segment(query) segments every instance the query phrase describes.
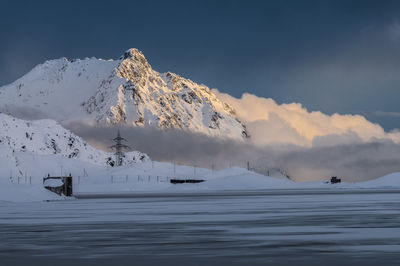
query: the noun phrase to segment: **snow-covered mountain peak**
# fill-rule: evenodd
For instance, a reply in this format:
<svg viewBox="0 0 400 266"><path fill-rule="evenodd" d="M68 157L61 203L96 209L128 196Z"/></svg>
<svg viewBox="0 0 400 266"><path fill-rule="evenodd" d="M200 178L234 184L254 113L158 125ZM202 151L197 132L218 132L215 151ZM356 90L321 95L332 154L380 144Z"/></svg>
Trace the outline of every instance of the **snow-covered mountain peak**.
<svg viewBox="0 0 400 266"><path fill-rule="evenodd" d="M229 137L237 139L241 139L248 136L246 128L237 118L234 109L218 98L207 86L198 84L190 80L170 72L161 74L153 69L144 56L138 49L133 48L126 51L119 60L104 60L93 58L70 60L63 58L55 60L50 60L36 67L26 75L9 85L0 87L0 111L6 112L16 116L25 113L33 114L38 113L40 117L53 119L63 123L67 121L83 121L93 124L117 124L122 123L128 126L152 126L164 129L172 128L206 134L212 136Z"/></svg>
<svg viewBox="0 0 400 266"><path fill-rule="evenodd" d="M143 64L148 63L143 53L137 49L135 48L131 48L127 50L126 50L122 56L121 55L120 60L129 59L142 62Z"/></svg>
<svg viewBox="0 0 400 266"><path fill-rule="evenodd" d="M154 73L148 73L153 71L150 65L144 55L138 50L134 48L130 48L132 49L127 50L124 54L120 59L121 60L118 66L115 70L116 74L121 78L126 80L126 81L135 83L143 81L145 78Z"/></svg>

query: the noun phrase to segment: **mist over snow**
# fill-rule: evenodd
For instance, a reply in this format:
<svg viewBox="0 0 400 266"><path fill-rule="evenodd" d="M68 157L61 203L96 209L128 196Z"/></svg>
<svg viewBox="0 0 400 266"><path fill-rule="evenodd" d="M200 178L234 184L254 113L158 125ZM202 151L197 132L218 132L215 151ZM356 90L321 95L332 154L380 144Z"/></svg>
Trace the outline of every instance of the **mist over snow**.
<svg viewBox="0 0 400 266"><path fill-rule="evenodd" d="M282 169L294 180L299 182L317 180L325 180L333 176L338 176L349 182L367 180L385 175L389 173L398 172L400 163L400 144L395 143L391 140L378 140L371 142L358 142L335 145L317 145L308 147L290 144L272 143L261 145L254 144L251 140L241 141L211 137L205 135L171 129L167 130L162 130L155 128L144 128L120 126L121 134L129 141L129 145L135 150L139 150L146 153L154 160L159 161L174 162L179 164L194 165L200 167L220 169L232 166L246 167L250 161L250 167L257 172L264 174L272 173ZM74 123L66 126L71 130L82 137L95 147L106 150L112 144L111 139L115 134L117 128L108 126L91 126L80 123Z"/></svg>

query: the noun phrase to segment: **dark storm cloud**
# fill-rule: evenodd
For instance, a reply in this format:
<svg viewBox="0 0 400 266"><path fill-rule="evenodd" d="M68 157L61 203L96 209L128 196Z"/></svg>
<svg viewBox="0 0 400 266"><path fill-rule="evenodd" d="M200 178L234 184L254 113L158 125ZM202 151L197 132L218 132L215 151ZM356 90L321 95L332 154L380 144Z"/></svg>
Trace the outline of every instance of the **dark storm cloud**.
<svg viewBox="0 0 400 266"><path fill-rule="evenodd" d="M148 154L153 160L171 162L202 167L219 169L234 166L246 167L247 163L258 172L267 175L267 168L271 171L278 169L284 170L296 181L322 180L334 176L340 176L347 182L372 179L390 173L400 171L400 145L389 141L379 141L368 143L359 143L331 146L316 146L312 148L308 148L291 145L266 145L262 146L240 141L224 140L199 134L173 130L161 131L154 128L143 128L121 127L121 134L128 140L128 144L135 150L139 150ZM72 123L65 126L84 138L93 145L106 150L113 144L111 140L116 134L116 127L94 127L79 123Z"/></svg>
<svg viewBox="0 0 400 266"><path fill-rule="evenodd" d="M117 58L127 48L136 47L143 51L155 69L161 71L172 71L238 97L245 91L264 97L271 97L280 102L300 102L309 109L333 113L366 113L368 118L381 123L387 130L398 127L400 119L384 119L380 116L370 115L379 110L386 112L398 112L400 57L400 1L192 1L21 1L2 1L0 12L0 84L5 84L13 81L44 60L62 57L79 58L94 56L104 58Z"/></svg>

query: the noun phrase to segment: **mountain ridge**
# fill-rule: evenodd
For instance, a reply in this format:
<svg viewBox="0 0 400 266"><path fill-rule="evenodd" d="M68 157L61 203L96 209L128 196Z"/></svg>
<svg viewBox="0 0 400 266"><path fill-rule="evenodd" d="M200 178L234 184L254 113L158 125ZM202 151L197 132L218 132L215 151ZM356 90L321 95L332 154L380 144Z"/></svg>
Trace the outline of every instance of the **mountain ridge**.
<svg viewBox="0 0 400 266"><path fill-rule="evenodd" d="M61 156L69 159L73 159L92 164L102 166L115 166L115 158L114 154L100 150L94 148L81 138L63 127L55 121L46 119L41 120L29 121L20 119L1 113L0 114L0 123L1 127L0 134L0 147L2 150L2 156L6 156L9 160L15 161L15 167L18 167L19 155L24 154L32 154L32 156L50 155ZM126 152L123 162L124 165L131 165L135 163L151 161L147 154L136 151Z"/></svg>
<svg viewBox="0 0 400 266"><path fill-rule="evenodd" d="M245 139L249 137L246 126L237 118L235 111L232 107L218 98L207 86L198 84L190 80L170 72L160 73L154 70L139 49L131 48L124 53L118 60L106 60L94 58L76 59L71 60L64 58L49 60L37 66L25 75L11 84L0 87L0 111L19 117L25 113L32 116L36 114L39 118L51 118L64 124L76 120L93 125L98 124L105 124L110 125L121 124L138 127L152 126L163 129L176 129L190 131L211 136Z"/></svg>

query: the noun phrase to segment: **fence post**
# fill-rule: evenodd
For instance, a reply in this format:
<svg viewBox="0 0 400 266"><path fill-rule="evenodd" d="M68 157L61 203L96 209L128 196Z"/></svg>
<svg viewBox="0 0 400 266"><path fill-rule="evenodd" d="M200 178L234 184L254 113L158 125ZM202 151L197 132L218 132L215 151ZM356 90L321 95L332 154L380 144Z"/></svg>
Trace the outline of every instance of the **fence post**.
<svg viewBox="0 0 400 266"><path fill-rule="evenodd" d="M128 183L128 175L126 175L126 183Z"/></svg>
<svg viewBox="0 0 400 266"><path fill-rule="evenodd" d="M111 183L113 183L113 175L111 175Z"/></svg>
<svg viewBox="0 0 400 266"><path fill-rule="evenodd" d="M32 184L31 179L31 175L29 178L30 186Z"/></svg>

